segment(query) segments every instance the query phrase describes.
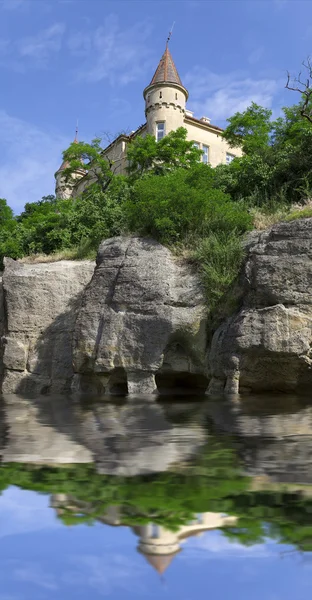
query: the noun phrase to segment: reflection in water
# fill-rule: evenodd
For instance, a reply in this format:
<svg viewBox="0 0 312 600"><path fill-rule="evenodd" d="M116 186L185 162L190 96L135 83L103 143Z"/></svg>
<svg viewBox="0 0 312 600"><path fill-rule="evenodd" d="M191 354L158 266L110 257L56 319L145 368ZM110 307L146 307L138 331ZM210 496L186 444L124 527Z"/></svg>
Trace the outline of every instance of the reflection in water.
<svg viewBox="0 0 312 600"><path fill-rule="evenodd" d="M221 528L226 538L246 547L265 542L269 536L299 552L312 552L312 409L305 401L285 396L226 401L220 399L175 403L165 402L161 404L141 401L106 403L87 402L81 403L65 398L38 399L33 401L12 396L3 398L0 429L2 465L0 472L0 486L3 491L12 486L48 494L59 523L66 525L97 524L101 523L115 528L128 527L137 540L137 550L160 575L175 561L186 541Z"/></svg>
<svg viewBox="0 0 312 600"><path fill-rule="evenodd" d="M237 519L220 513L206 512L204 513L198 513L194 518L184 525L180 525L175 531L170 530L156 523L149 522L148 524L132 526L131 530L138 538L137 550L143 555L151 566L154 567L159 574L163 574L171 563L177 553L181 551L182 544L189 538L193 536L198 536L206 531L232 526L236 525ZM71 511L75 514L88 514L91 507L84 503L80 503L66 494L56 494L51 496L51 507L55 509L58 516L62 517L67 511ZM126 524L123 520L123 514L120 506L110 506L103 514L97 517L99 521L105 524L113 526L121 526Z"/></svg>

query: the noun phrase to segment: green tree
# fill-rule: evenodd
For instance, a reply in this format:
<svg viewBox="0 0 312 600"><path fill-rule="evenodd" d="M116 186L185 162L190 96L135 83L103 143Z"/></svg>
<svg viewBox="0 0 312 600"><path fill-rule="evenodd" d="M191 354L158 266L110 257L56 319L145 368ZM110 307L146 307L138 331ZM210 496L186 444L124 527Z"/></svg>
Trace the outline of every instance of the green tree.
<svg viewBox="0 0 312 600"><path fill-rule="evenodd" d="M222 135L232 148L240 147L247 154L257 153L270 144L270 134L272 129L272 125L271 121L272 111L253 103L242 113L238 112L227 120L229 124Z"/></svg>
<svg viewBox="0 0 312 600"><path fill-rule="evenodd" d="M7 205L7 201L5 199L1 198L0 199L0 227L4 227L9 223L13 221L13 210Z"/></svg>
<svg viewBox="0 0 312 600"><path fill-rule="evenodd" d="M159 141L157 142L155 136L149 134L144 137L137 136L129 145L127 153L128 165L128 173L134 178L138 178L148 172L154 175L164 175L176 168L188 168L193 166L198 163L202 154L201 150L195 147L193 141L187 141L187 130L181 127L176 130L171 132Z"/></svg>
<svg viewBox="0 0 312 600"><path fill-rule="evenodd" d="M88 177L91 183L95 183L101 192L105 192L109 186L113 178L117 167L120 163L120 157L113 159L109 159L104 153L104 149L101 145L102 141L101 138L95 138L90 144L85 142L73 142L68 149L63 152L63 159L70 164L64 171L65 178L69 181L73 181L73 173L79 170L83 170Z"/></svg>

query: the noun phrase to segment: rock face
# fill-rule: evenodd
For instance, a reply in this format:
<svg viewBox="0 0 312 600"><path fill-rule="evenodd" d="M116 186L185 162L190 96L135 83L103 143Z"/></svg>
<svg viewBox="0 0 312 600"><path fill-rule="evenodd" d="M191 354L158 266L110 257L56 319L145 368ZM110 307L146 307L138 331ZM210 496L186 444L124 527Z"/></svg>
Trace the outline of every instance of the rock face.
<svg viewBox="0 0 312 600"><path fill-rule="evenodd" d="M151 393L158 389L185 386L194 387L203 391L208 385L206 351L206 324L204 303L198 279L190 270L189 266L177 261L169 251L155 241L137 238L114 238L101 243L97 259L97 265L90 285L85 289L75 327L73 351L75 376L74 389L78 391L128 391L132 393Z"/></svg>
<svg viewBox="0 0 312 600"><path fill-rule="evenodd" d="M312 277L312 219L302 219L277 225L253 238L248 249L248 255L240 281L242 305L239 311L221 325L214 335L210 353L210 363L212 375L209 389L210 393L249 391L308 391L312 383L312 295L311 291Z"/></svg>
<svg viewBox="0 0 312 600"><path fill-rule="evenodd" d="M53 263L25 264L6 258L3 279L3 288L5 303L5 334L2 341L4 376L2 389L4 393L32 393L36 394L48 392L62 393L70 390L73 375L72 358L72 338L77 311L80 305L82 292L92 277L94 269L94 263L90 261L61 261ZM0 310L0 328L3 321Z"/></svg>

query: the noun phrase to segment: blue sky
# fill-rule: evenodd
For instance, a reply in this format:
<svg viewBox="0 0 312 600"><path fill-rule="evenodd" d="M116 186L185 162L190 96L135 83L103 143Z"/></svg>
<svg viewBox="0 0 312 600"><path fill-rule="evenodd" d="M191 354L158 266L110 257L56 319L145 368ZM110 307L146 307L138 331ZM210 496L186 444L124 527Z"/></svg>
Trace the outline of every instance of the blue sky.
<svg viewBox="0 0 312 600"><path fill-rule="evenodd" d="M198 116L207 115L216 125L225 126L227 117L249 105L252 100L271 108L278 114L282 106L296 102L297 95L284 89L287 69L296 75L303 59L311 53L312 39L312 2L297 0L143 0L139 1L73 0L0 0L0 149L1 153L0 176L0 197L5 197L17 213L27 201L34 201L54 190L54 173L61 161L61 152L73 139L76 121L79 117L80 139L89 140L96 135L113 137L122 131L131 131L144 122L143 89L149 82L163 52L168 31L175 20L175 25L171 42L171 51L183 82L190 92L188 107Z"/></svg>
<svg viewBox="0 0 312 600"><path fill-rule="evenodd" d="M309 597L311 589L311 557L286 552L291 548L282 547L271 541L250 547L230 542L218 531L207 532L199 537L188 538L183 546L183 550L175 557L165 574L163 581L137 550L137 536L127 527L111 527L100 524L90 527L83 525L65 528L56 518L54 511L49 508L49 496L42 495L12 487L5 491L0 498L0 573L1 582L0 600L46 600L60 598L71 600L99 600L106 597L112 600L153 600L178 598L182 600L195 600L206 597L221 600L304 600Z"/></svg>

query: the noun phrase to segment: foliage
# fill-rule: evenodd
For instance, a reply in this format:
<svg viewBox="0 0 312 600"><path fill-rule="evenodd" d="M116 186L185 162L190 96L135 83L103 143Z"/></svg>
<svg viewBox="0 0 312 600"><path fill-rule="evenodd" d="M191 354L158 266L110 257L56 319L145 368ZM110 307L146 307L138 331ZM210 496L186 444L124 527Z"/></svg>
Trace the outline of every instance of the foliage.
<svg viewBox="0 0 312 600"><path fill-rule="evenodd" d="M234 230L233 232L223 233L212 233L203 239L199 240L195 255L204 285L206 300L209 307L215 308L238 274L244 255L242 243L241 239Z"/></svg>
<svg viewBox="0 0 312 600"><path fill-rule="evenodd" d="M269 144L272 127L271 119L272 111L262 107L253 102L242 114L238 112L228 119L228 125L223 135L226 140L233 148L238 147L242 148L244 153L249 154L258 153L262 148L266 148Z"/></svg>
<svg viewBox="0 0 312 600"><path fill-rule="evenodd" d="M149 235L166 244L172 244L183 241L190 236L203 237L211 233L220 232L227 233L235 231L239 234L251 228L251 218L242 206L232 202L230 198L221 191L214 188L206 182L202 185L200 177L196 185L193 184L194 172L178 168L174 173L159 177L155 175L146 176L135 182L133 186L130 200L125 205L125 210L130 230L144 236ZM205 165L200 165L194 169L196 174L200 173L200 167L206 169Z"/></svg>
<svg viewBox="0 0 312 600"><path fill-rule="evenodd" d="M102 154L104 149L101 145L101 138L95 138L90 144L85 142L73 142L68 149L63 152L63 159L68 163L68 167L63 172L65 177L69 182L74 183L73 174L78 171L83 172L89 177L90 181L94 182L100 192L105 192L109 186L114 176L114 172L119 164L121 158L119 157L110 160Z"/></svg>
<svg viewBox="0 0 312 600"><path fill-rule="evenodd" d="M186 140L187 130L181 127L176 130L171 132L167 135L157 142L155 136L148 134L144 137L137 136L130 144L127 153L127 158L129 163L128 172L133 179L136 179L147 173L158 175L164 175L178 168L189 168L196 165L199 161L202 153L199 149L194 146L194 142Z"/></svg>
<svg viewBox="0 0 312 600"><path fill-rule="evenodd" d="M226 167L221 165L216 168L216 186L231 195L232 199L237 200L243 199L250 206L266 206L273 212L277 205L284 205L296 202L301 202L311 197L312 187L312 173L310 157L312 150L312 124L302 118L301 104L284 108L283 115L274 121L270 121L270 112L254 104L242 113L238 113L228 120L229 124L223 135L233 146L241 146L246 154L242 157L236 159Z"/></svg>
<svg viewBox="0 0 312 600"><path fill-rule="evenodd" d="M311 218L312 216L312 207L310 206L299 210L295 210L291 212L285 218L286 221L290 221L303 218Z"/></svg>

